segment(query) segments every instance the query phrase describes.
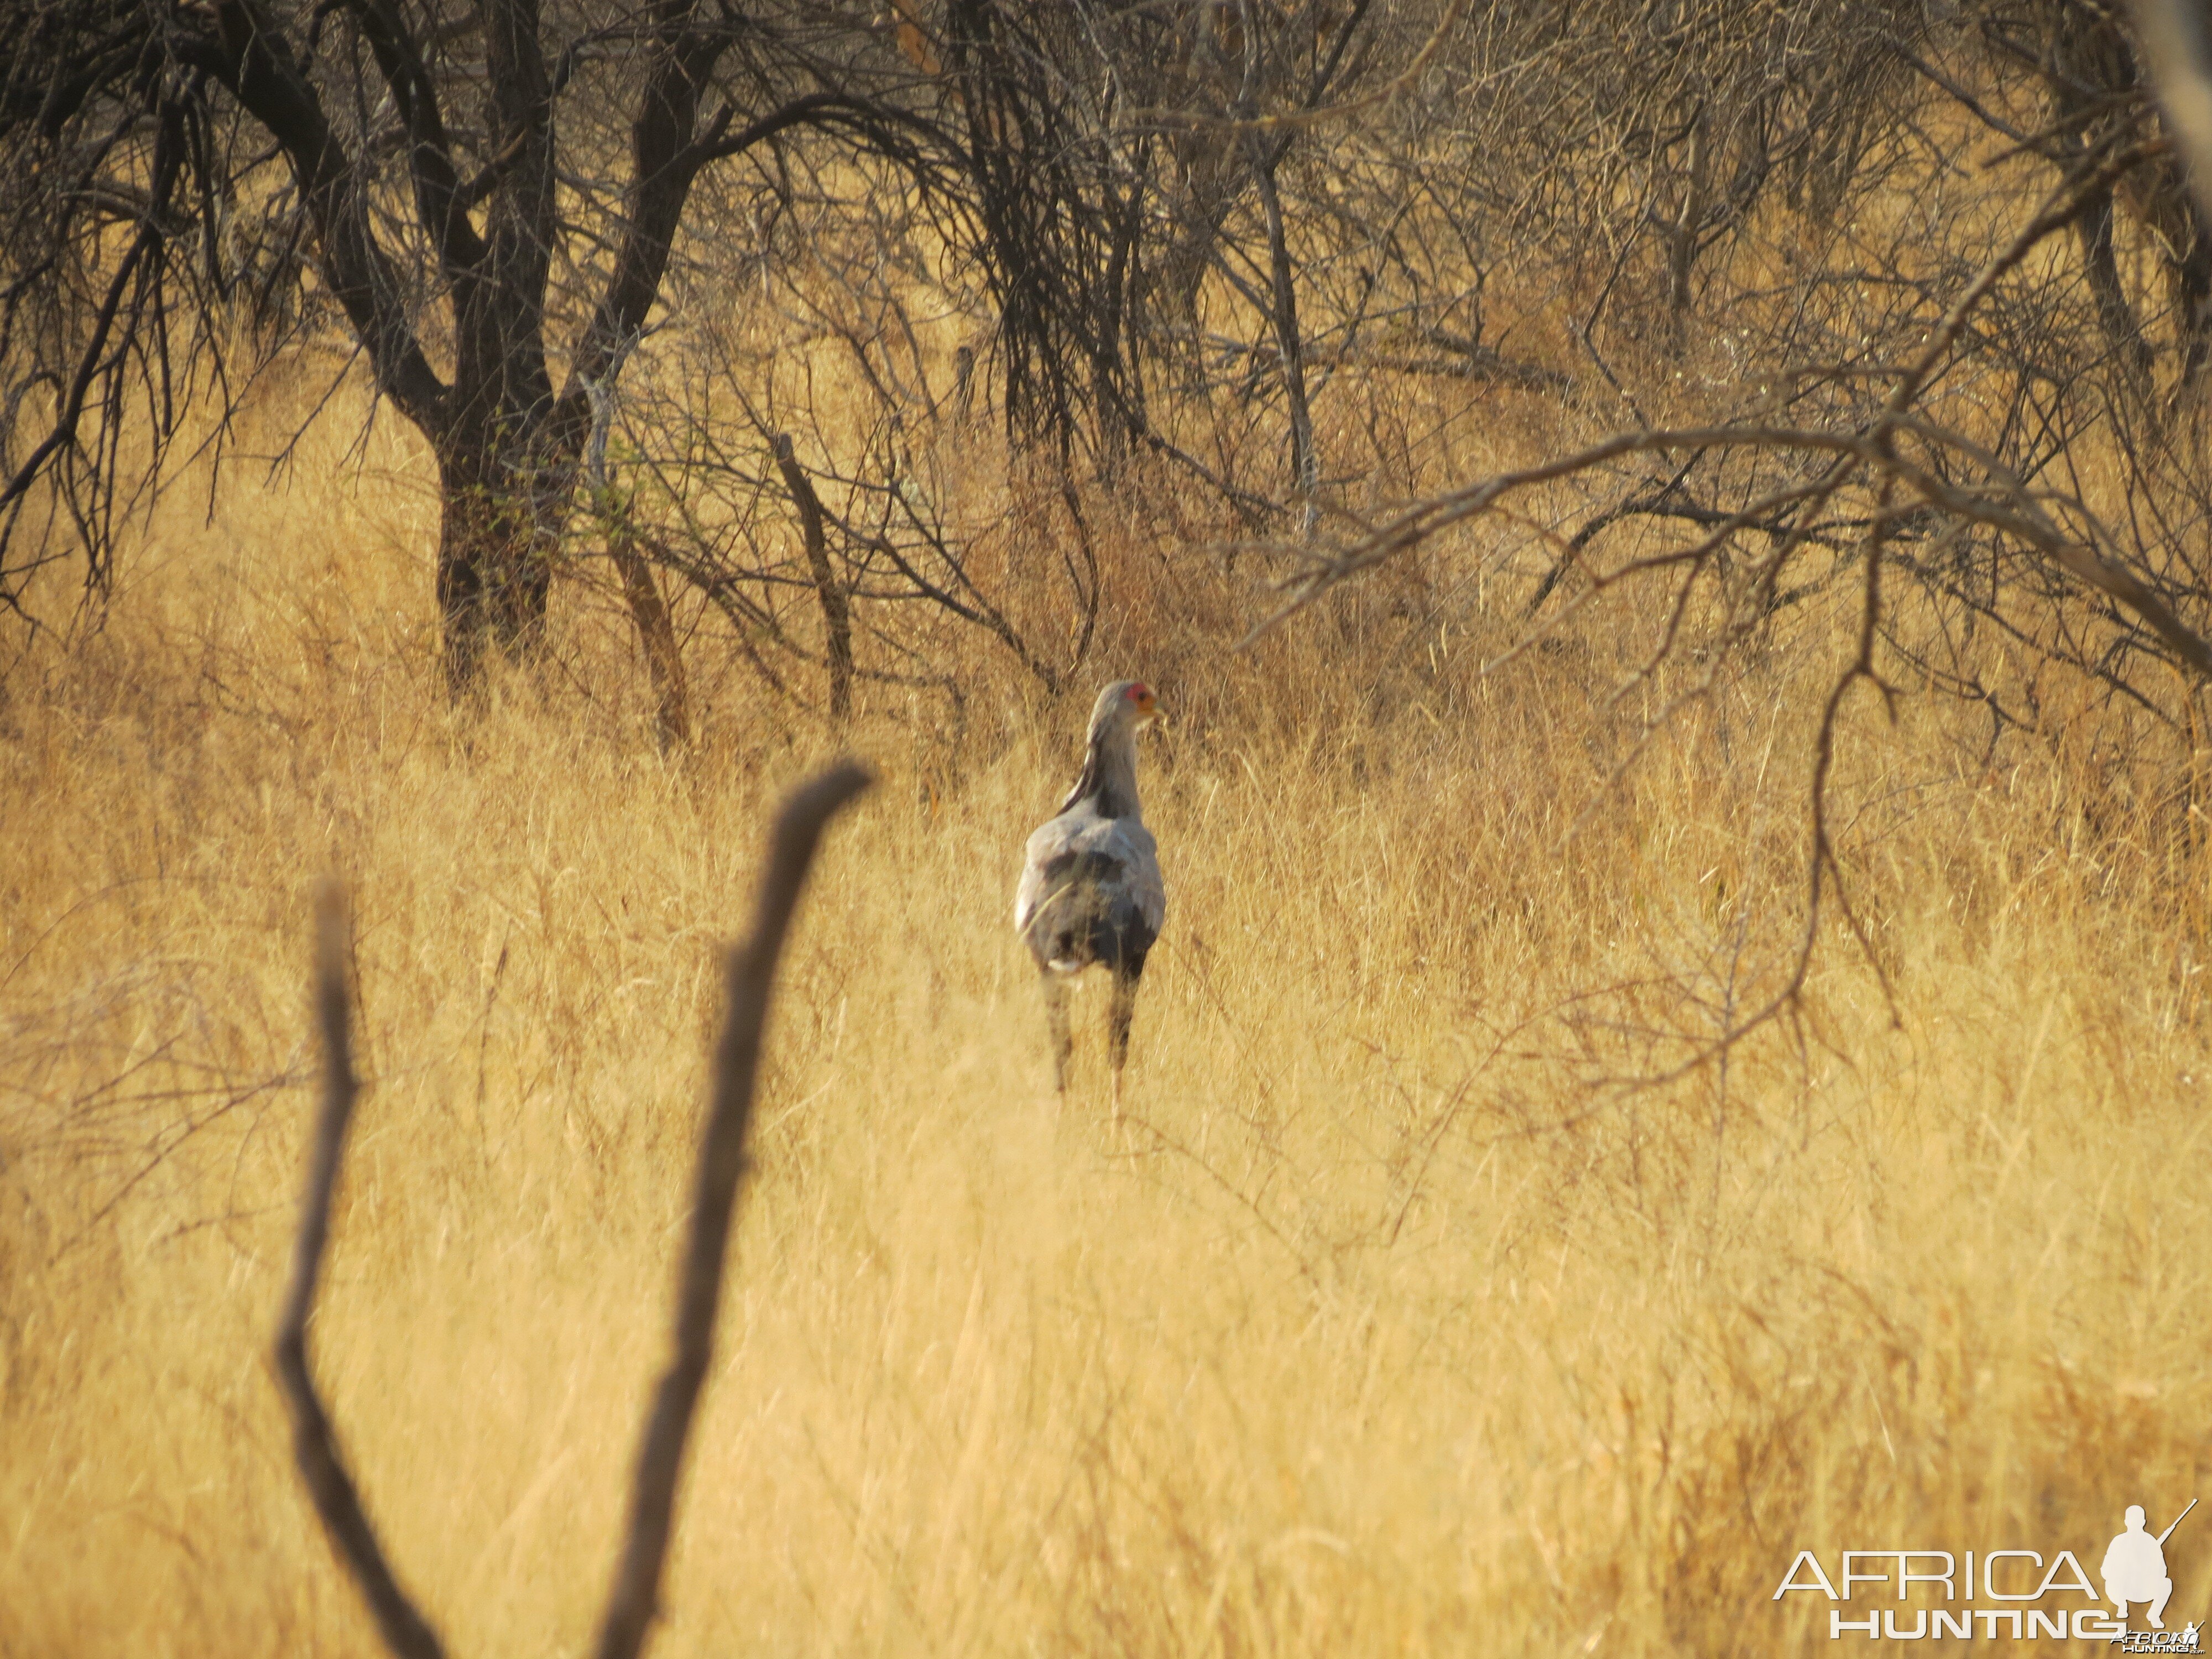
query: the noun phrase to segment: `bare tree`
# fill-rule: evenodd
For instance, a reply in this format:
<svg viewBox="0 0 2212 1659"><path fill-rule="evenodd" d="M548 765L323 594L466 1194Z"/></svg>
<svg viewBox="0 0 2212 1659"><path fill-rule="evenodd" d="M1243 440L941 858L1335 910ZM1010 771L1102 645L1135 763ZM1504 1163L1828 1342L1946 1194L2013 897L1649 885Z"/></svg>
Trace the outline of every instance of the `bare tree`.
<svg viewBox="0 0 2212 1659"><path fill-rule="evenodd" d="M727 958L725 1018L714 1055L711 1097L702 1141L690 1224L677 1301L672 1358L660 1382L639 1449L624 1544L598 1640L599 1659L635 1659L654 1620L685 1445L712 1357L729 1235L732 1224L776 964L823 832L833 816L871 784L869 774L848 762L823 773L787 797L775 823L750 939ZM345 924L338 891L326 884L319 900L315 994L325 1059L325 1089L314 1136L293 1277L275 1348L279 1376L294 1417L296 1462L335 1548L362 1590L387 1647L401 1659L441 1659L442 1643L395 1577L339 1452L333 1426L315 1389L306 1346L346 1132L359 1091L351 1060Z"/></svg>
<svg viewBox="0 0 2212 1659"><path fill-rule="evenodd" d="M1959 104L2002 137L2063 167L2114 143L2147 144L2159 137L2162 125L2143 67L2143 49L2126 10L2080 0L1979 0L1967 9L1993 82L2025 82L2041 94L2040 121L2017 123L1970 96L1960 95ZM2128 372L2148 380L2157 356L2151 324L2158 313L2168 319L2175 349L2172 392L2179 395L2197 382L2212 352L2212 236L2178 156L2158 146L2090 204L2075 224L2100 327ZM2151 293L2134 293L2119 257L2120 214L2142 228L2142 250L2158 280Z"/></svg>
<svg viewBox="0 0 2212 1659"><path fill-rule="evenodd" d="M2041 490L2091 444L2117 453L2130 481L2124 560L2181 617L2204 584L2191 528L2212 511L2177 404L2212 351L2212 253L2123 15L2084 0L1886 0L1751 10L1688 0L1236 3L898 0L879 15L714 0L338 0L0 2L24 47L0 79L0 599L19 604L38 566L81 551L95 584L110 570L118 521L198 409L219 418L262 358L319 332L349 340L385 398L428 435L443 486L440 596L452 682L542 627L552 573L581 548L611 557L670 743L690 726L681 629L660 581L686 584L762 678L799 697L821 666L833 712L871 682L956 688L952 641L979 630L1049 689L1085 659L1109 587L1085 491L1170 497L1190 477L1253 536L1389 511L1439 486L1412 428L1468 432L1487 413L1480 395L1414 414L1438 380L1542 398L1552 418L1711 430L1781 398L1792 430L1875 431L1896 374L2003 240L1957 158L1961 131L2001 144L2023 198L2054 178L2101 181L2052 249L1988 291L1913 416L1974 442L2025 489ZM1788 482L1772 447L1714 446L1680 457L1637 450L1565 535L1536 604L1624 526L1669 523L1710 533ZM2006 594L2075 578L1999 556L1990 525L1923 543L1923 518L1898 520L1889 551L1990 627ZM1753 517L1743 531L1835 553L1875 510L1851 486L1830 493L1844 518ZM795 341L843 351L834 413L776 379ZM963 422L979 403L1000 417L988 489ZM2156 630L2098 635L2115 686ZM797 493L774 447L782 435L808 484ZM601 447L618 405L624 453Z"/></svg>
<svg viewBox="0 0 2212 1659"><path fill-rule="evenodd" d="M454 11L433 0L213 0L178 7L155 0L8 0L0 23L15 46L0 90L0 351L9 430L0 465L0 597L19 604L27 570L51 556L57 520L73 526L96 581L112 556L116 509L152 478L200 393L234 392L240 301L280 325L335 322L366 360L377 392L422 432L436 456L443 512L437 582L448 677L465 686L489 647L526 647L543 627L551 570L592 422L591 388L608 386L653 313L702 173L809 131L898 160L927 188L928 131L899 99L911 70L855 20L802 6L743 12L720 0L479 1Z"/></svg>

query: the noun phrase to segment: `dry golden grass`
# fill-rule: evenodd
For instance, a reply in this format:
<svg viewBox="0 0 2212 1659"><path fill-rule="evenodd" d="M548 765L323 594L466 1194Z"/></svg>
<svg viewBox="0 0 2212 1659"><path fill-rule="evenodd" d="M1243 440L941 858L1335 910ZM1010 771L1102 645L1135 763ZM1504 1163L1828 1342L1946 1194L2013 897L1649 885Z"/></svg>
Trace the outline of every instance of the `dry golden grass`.
<svg viewBox="0 0 2212 1659"><path fill-rule="evenodd" d="M1778 986L1801 920L1806 702L1833 660L1815 616L1604 793L1622 738L1595 708L1632 622L1480 679L1480 644L1407 647L1382 582L1239 659L1224 657L1193 559L1121 595L1097 674L1144 672L1186 718L1144 757L1172 908L1139 1005L1129 1122L1107 1121L1096 994L1068 1109L1055 1114L1032 975L1006 921L1021 837L1063 787L1089 688L1052 705L985 667L964 733L934 731L932 706L879 700L850 733L885 782L830 839L785 970L719 1356L690 1461L658 1653L1770 1653L1826 1641L1826 1604L1767 1599L1799 1548L2067 1547L2093 1562L2130 1501L2170 1516L2212 1462L2204 1004L2197 976L2204 873L2110 716L2085 713L1993 757L1941 706L1855 718L1837 821L1893 1002L1847 939L1823 946L1802 1017L1668 1084L1636 1088ZM568 588L556 678L459 719L438 697L420 495L343 473L283 495L239 494L211 527L167 518L104 628L11 670L0 726L0 1655L371 1653L374 1635L304 1501L268 1358L313 1095L305 985L310 881L335 868L355 895L366 1074L313 1355L396 1564L460 1654L581 1651L611 1573L628 1459L663 1349L714 1006L714 945L741 924L768 805L834 738L701 661L707 735L689 763L653 753L627 642ZM2212 1548L2182 1533L2173 1613L2202 1616Z"/></svg>

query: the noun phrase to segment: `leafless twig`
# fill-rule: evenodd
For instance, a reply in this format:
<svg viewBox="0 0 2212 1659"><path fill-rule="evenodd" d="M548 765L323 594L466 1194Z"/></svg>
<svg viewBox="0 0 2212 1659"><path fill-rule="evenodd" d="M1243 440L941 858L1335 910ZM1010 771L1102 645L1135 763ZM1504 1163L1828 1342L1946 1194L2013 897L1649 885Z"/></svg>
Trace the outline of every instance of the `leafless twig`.
<svg viewBox="0 0 2212 1659"><path fill-rule="evenodd" d="M700 1155L691 1227L677 1310L674 1358L662 1377L638 1454L626 1540L599 1639L600 1659L635 1659L655 1613L684 1446L711 1358L728 1236L732 1225L775 969L822 833L831 817L872 782L865 769L846 762L819 775L788 797L776 821L750 939L728 957L726 1015L716 1051L711 1103ZM307 1364L306 1340L347 1124L358 1092L350 1056L343 904L334 883L319 894L316 999L326 1060L326 1091L316 1135L292 1284L276 1346L276 1364L295 1421L297 1462L328 1532L369 1604L386 1647L400 1659L443 1659L442 1643L395 1579L342 1459Z"/></svg>
<svg viewBox="0 0 2212 1659"><path fill-rule="evenodd" d="M599 1659L635 1659L654 1614L684 1444L711 1356L727 1242L740 1176L774 971L820 836L831 817L872 783L866 770L848 762L830 769L793 793L778 817L750 939L728 958L726 1016L716 1050L712 1101L698 1166L696 1194L678 1307L674 1358L661 1379L636 1466L627 1540L599 1642Z"/></svg>
<svg viewBox="0 0 2212 1659"><path fill-rule="evenodd" d="M826 651L830 669L830 706L833 718L842 719L850 713L853 665L849 612L847 596L836 579L828 558L822 506L811 483L798 459L790 435L779 432L772 437L772 452L800 516L804 544L824 621Z"/></svg>
<svg viewBox="0 0 2212 1659"><path fill-rule="evenodd" d="M441 1659L444 1650L437 1635L398 1584L384 1554L337 1445L332 1425L318 1396L307 1358L306 1337L321 1261L328 1240L331 1208L348 1123L359 1091L351 1060L349 1001L344 974L347 938L342 896L335 883L325 882L317 897L316 1006L325 1058L325 1088L313 1148L309 1184L296 1245L295 1268L275 1348L276 1364L294 1420L295 1459L330 1538L362 1589L387 1647L401 1659Z"/></svg>

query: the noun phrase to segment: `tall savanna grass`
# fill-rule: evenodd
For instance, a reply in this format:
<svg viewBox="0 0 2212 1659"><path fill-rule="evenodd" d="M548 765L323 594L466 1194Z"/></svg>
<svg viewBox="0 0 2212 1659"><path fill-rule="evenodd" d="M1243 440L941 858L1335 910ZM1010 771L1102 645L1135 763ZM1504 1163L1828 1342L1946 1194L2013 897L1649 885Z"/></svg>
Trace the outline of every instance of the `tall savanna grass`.
<svg viewBox="0 0 2212 1659"><path fill-rule="evenodd" d="M831 752L859 752L884 782L830 839L783 973L720 1349L686 1474L659 1653L1775 1653L1826 1636L1825 1601L1769 1599L1800 1548L2101 1549L2130 1502L2170 1517L2212 1458L2203 881L2188 752L2057 679L2002 740L1932 695L1851 702L1831 812L1862 939L1832 906L1800 999L1731 1049L1711 1044L1784 988L1805 921L1809 721L1848 642L1810 599L1615 776L1641 717L1710 666L1677 664L1619 708L1605 698L1650 637L1634 606L1609 608L1490 674L1528 586L1504 580L1432 629L1407 594L1475 580L1447 556L1343 593L1237 654L1251 571L1101 519L1116 577L1097 661L1057 698L976 644L963 703L872 684L844 732L697 649L698 744L664 756L620 614L582 582L563 585L548 665L456 712L438 679L422 461L383 428L358 452L318 435L289 486L163 509L99 625L33 642L0 696L0 1655L371 1654L374 1633L303 1497L268 1358L314 1095L306 987L312 881L335 871L353 896L365 1075L313 1353L396 1565L461 1654L582 1651L611 1571L629 1458L665 1342L724 940L740 927L775 795ZM1171 906L1139 1002L1127 1118L1107 1113L1100 994L1084 1000L1076 1086L1055 1101L1031 969L1008 924L1021 841L1066 787L1091 691L1115 674L1146 675L1178 716L1141 760ZM2212 1550L2182 1533L2172 1622L2202 1613Z"/></svg>

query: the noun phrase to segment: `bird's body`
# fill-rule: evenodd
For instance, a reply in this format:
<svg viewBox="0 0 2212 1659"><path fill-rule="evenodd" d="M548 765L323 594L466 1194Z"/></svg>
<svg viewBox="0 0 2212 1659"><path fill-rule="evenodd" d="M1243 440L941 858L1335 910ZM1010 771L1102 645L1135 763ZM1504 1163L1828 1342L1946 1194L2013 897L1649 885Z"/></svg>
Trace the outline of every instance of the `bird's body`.
<svg viewBox="0 0 2212 1659"><path fill-rule="evenodd" d="M1153 838L1137 816L1104 817L1086 799L1039 828L1029 840L1015 921L1042 971L1073 975L1092 965L1115 966L1143 959L1164 920L1165 902Z"/></svg>
<svg viewBox="0 0 2212 1659"><path fill-rule="evenodd" d="M1135 993L1148 954L1165 920L1165 896L1154 839L1142 821L1135 781L1135 733L1158 716L1150 689L1137 682L1117 682L1101 693L1091 720L1083 770L1059 813L1030 836L1016 903L1015 926L1041 970L1054 1051L1056 1079L1063 1091L1071 1044L1066 1006L1069 981L1091 966L1104 966L1115 978L1109 1044L1117 1106Z"/></svg>

